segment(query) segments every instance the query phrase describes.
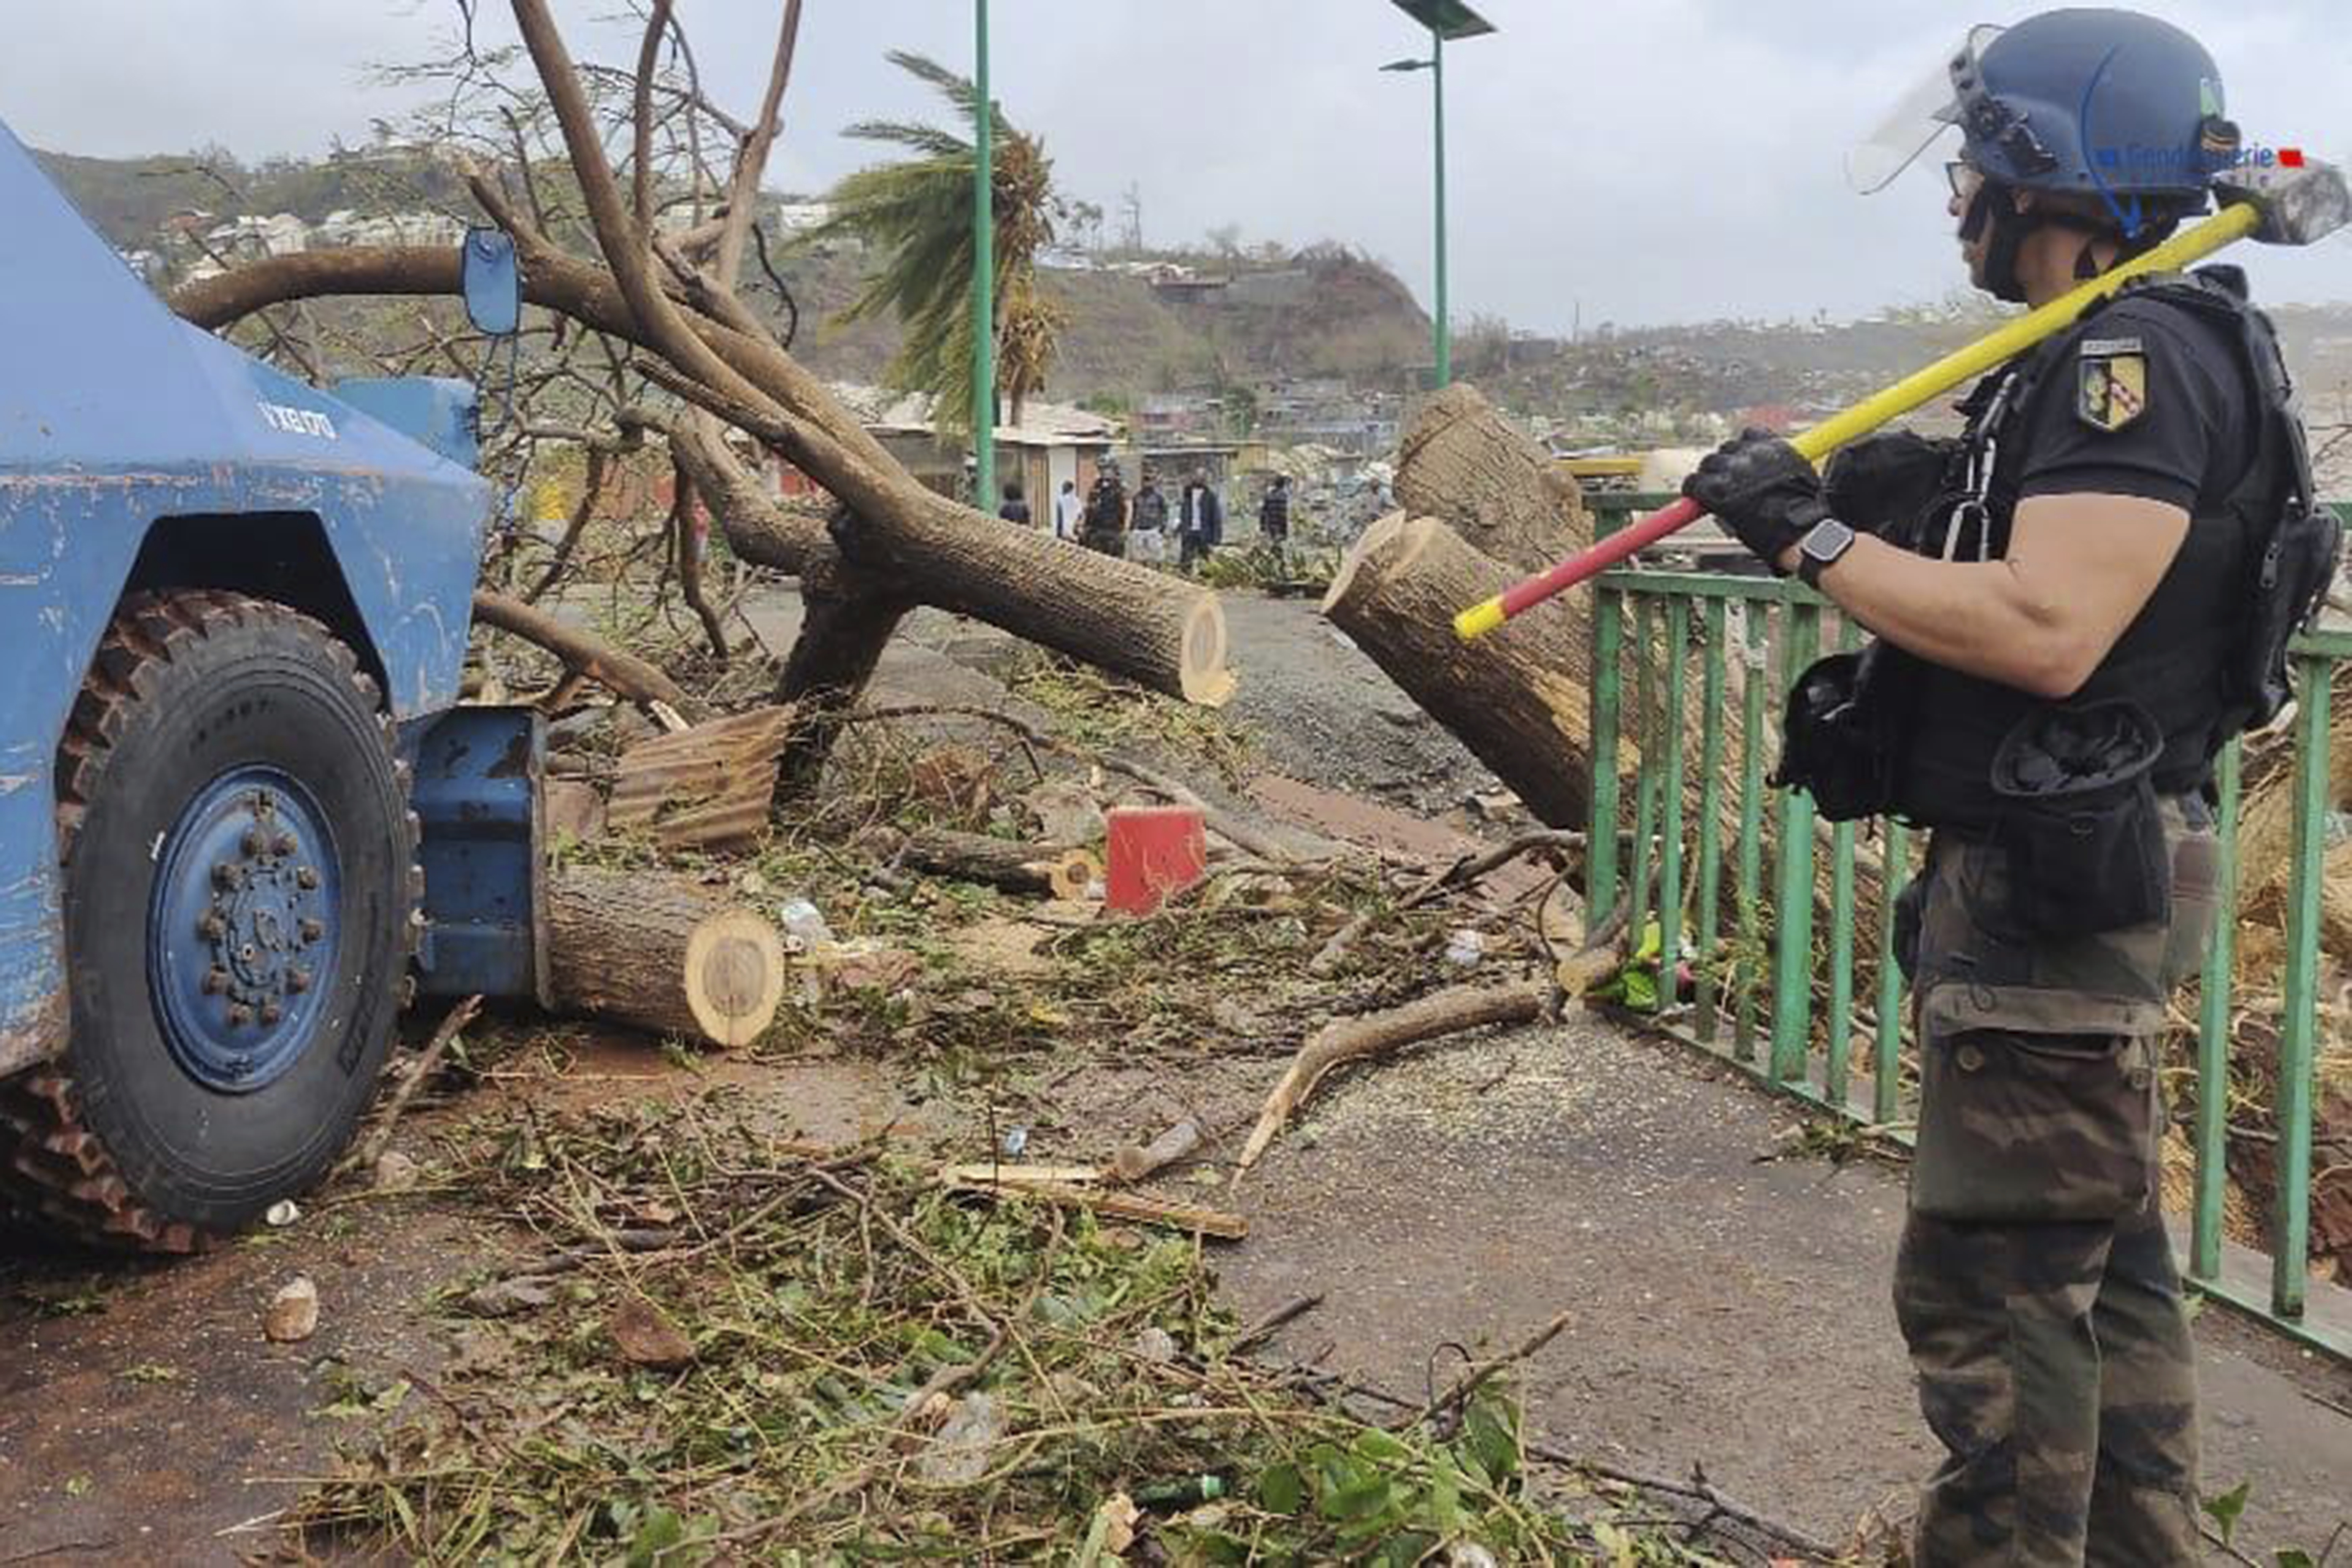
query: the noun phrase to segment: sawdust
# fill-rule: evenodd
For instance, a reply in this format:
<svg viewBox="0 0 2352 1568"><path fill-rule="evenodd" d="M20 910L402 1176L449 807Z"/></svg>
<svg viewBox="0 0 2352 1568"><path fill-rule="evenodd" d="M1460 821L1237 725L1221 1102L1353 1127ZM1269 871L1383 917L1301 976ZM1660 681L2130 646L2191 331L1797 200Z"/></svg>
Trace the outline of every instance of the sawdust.
<svg viewBox="0 0 2352 1568"><path fill-rule="evenodd" d="M1471 1132L1494 1138L1555 1121L1562 1112L1585 1103L1594 1092L1590 1079L1573 1072L1555 1031L1515 1030L1445 1038L1383 1060L1370 1070L1350 1072L1307 1108L1297 1127L1303 1135L1451 1140Z"/></svg>

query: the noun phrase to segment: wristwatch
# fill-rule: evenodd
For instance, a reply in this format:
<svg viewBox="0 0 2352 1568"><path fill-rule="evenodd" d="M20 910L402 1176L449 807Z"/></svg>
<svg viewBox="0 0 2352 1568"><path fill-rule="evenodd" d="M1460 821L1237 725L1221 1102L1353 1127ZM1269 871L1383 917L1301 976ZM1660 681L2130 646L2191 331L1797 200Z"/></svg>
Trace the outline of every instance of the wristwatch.
<svg viewBox="0 0 2352 1568"><path fill-rule="evenodd" d="M1827 518L1816 523L1798 542L1797 574L1806 585L1818 588L1822 573L1840 559L1853 544L1857 537L1855 531L1835 518Z"/></svg>

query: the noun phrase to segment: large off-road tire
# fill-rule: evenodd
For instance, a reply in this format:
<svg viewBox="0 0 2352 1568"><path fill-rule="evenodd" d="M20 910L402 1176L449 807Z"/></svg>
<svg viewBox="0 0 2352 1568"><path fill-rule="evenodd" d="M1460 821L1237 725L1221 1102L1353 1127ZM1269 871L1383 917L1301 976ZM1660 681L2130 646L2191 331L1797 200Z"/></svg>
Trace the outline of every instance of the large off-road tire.
<svg viewBox="0 0 2352 1568"><path fill-rule="evenodd" d="M187 593L129 598L105 637L58 752L58 779L72 1033L63 1058L0 1087L0 1120L15 1136L5 1178L19 1205L86 1238L162 1250L189 1250L208 1235L234 1230L319 1178L348 1142L377 1084L403 994L416 906L415 832L390 725L352 650L315 620L280 605L221 593Z"/></svg>

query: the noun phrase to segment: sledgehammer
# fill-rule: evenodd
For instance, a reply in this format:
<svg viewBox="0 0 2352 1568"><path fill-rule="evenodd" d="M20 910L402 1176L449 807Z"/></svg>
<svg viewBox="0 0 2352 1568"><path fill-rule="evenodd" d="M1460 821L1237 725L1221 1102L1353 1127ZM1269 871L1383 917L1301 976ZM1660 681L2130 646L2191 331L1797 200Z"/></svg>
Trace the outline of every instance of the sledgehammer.
<svg viewBox="0 0 2352 1568"><path fill-rule="evenodd" d="M2151 272L2179 270L2245 237L2274 245L2310 246L2352 223L2352 190L2339 168L2308 159L2300 164L2232 170L2228 180L2216 180L2224 205L2213 217L2032 310L1791 438L1794 447L1817 465L1842 446L2008 360L2074 323L2091 304L2130 278ZM1459 639L1471 641L1546 599L1586 580L1705 515L1698 504L1684 498L1537 575L1523 580L1497 596L1458 613L1453 624Z"/></svg>

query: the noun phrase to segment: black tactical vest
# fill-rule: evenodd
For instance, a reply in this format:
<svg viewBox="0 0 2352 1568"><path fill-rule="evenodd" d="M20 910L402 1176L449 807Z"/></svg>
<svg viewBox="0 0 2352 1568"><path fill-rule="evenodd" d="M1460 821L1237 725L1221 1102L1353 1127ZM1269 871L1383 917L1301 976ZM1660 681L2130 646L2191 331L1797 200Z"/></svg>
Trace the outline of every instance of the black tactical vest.
<svg viewBox="0 0 2352 1568"><path fill-rule="evenodd" d="M2247 404L2247 442L2238 472L2207 478L2181 549L2147 602L2082 689L2060 707L2079 708L2126 699L2152 716L2164 740L2152 781L2159 794L2182 794L2204 788L2220 748L2263 708L2243 690L2242 651L2248 637L2250 584L2262 574L2252 552L2266 548L2283 510L2307 505L2311 489L2300 428L2269 321L2246 303L2236 269L2214 268L2189 279L2173 275L2129 287L2134 298L2160 300L2197 317L2236 360ZM2002 740L2048 701L2013 688L1920 661L1883 648L1916 666L1906 682L1911 720L1891 778L1895 813L1912 822L1965 829L1992 826L2001 809L1991 783L1992 762ZM1969 416L1964 457L1989 468L1973 489L1929 512L1909 543L1925 553L1960 559L1996 559L2005 552L2032 411L2042 397L2072 395L2063 371L2100 311L2096 305L2075 326L1979 385L1961 411Z"/></svg>

